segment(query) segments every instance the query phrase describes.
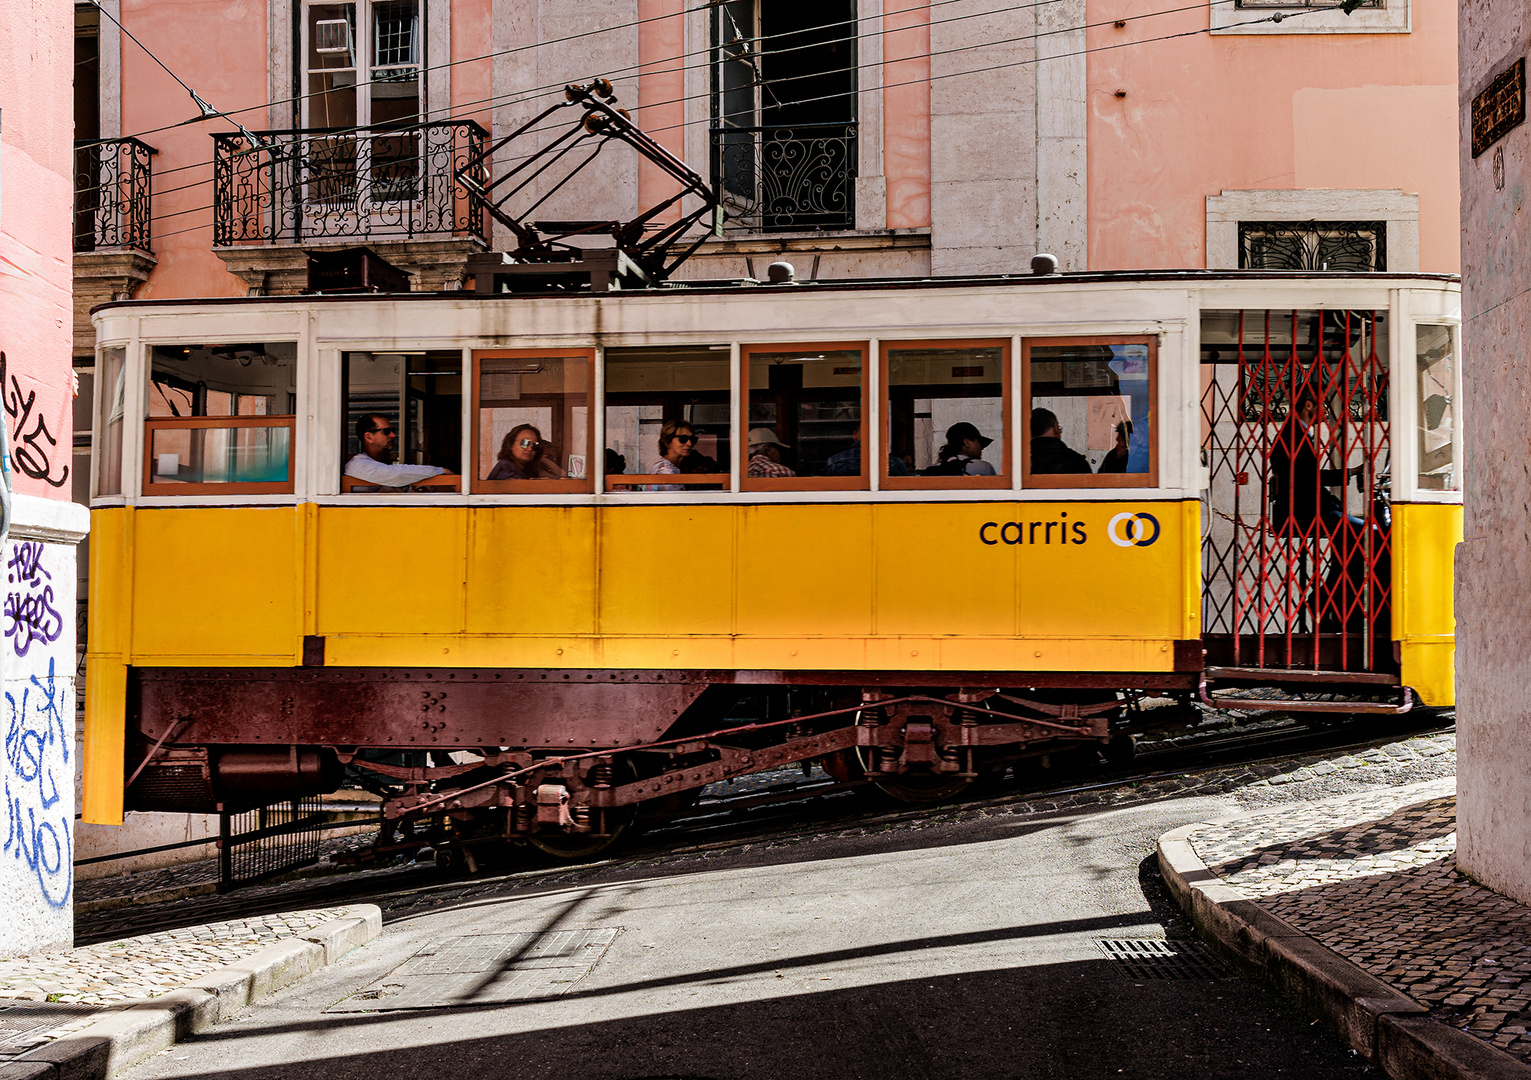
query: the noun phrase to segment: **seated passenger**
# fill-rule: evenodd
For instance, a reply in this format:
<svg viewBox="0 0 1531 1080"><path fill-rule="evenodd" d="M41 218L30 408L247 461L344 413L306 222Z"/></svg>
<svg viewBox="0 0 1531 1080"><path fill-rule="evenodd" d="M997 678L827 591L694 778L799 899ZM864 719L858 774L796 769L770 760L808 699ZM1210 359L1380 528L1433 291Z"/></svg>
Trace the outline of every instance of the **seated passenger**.
<svg viewBox="0 0 1531 1080"><path fill-rule="evenodd" d="M384 415L372 413L358 419L355 429L362 450L346 463L343 472L345 476L370 484L388 488L404 488L424 480L447 473L446 469L434 466L403 464L392 462L397 441L397 433L391 422Z"/></svg>
<svg viewBox="0 0 1531 1080"><path fill-rule="evenodd" d="M1097 471L1101 474L1126 472L1129 459L1128 437L1132 430L1131 420L1125 420L1117 423L1115 445L1102 461Z"/></svg>
<svg viewBox="0 0 1531 1080"><path fill-rule="evenodd" d="M1068 447L1063 441L1061 427L1055 414L1046 408L1036 408L1032 411L1030 424L1032 436L1030 446L1032 474L1090 474L1092 470L1087 459L1082 455Z"/></svg>
<svg viewBox="0 0 1531 1080"><path fill-rule="evenodd" d="M995 476L997 470L989 463L982 460L983 450L994 441L982 435L972 423L960 422L947 429L945 445L939 451L937 463L922 471L924 475L948 475Z"/></svg>
<svg viewBox="0 0 1531 1080"><path fill-rule="evenodd" d="M683 421L668 420L664 423L658 440L659 458L648 471L653 474L682 474L681 463L693 451L697 438L691 425ZM685 485L660 484L643 486L645 491L685 491Z"/></svg>
<svg viewBox="0 0 1531 1080"><path fill-rule="evenodd" d="M749 430L747 437L749 457L746 472L746 476L758 478L784 478L797 476L795 471L782 463L781 451L787 447L777 439L773 429L762 427Z"/></svg>
<svg viewBox="0 0 1531 1080"><path fill-rule="evenodd" d="M486 480L528 480L561 479L566 475L562 469L545 455L548 444L544 442L540 430L529 424L515 426L503 439L496 463Z"/></svg>
<svg viewBox="0 0 1531 1080"><path fill-rule="evenodd" d="M824 474L830 476L861 476L861 442L859 432L853 439L853 443L851 447L829 457L825 463ZM893 476L907 476L909 471L903 460L891 452L888 455L888 475Z"/></svg>

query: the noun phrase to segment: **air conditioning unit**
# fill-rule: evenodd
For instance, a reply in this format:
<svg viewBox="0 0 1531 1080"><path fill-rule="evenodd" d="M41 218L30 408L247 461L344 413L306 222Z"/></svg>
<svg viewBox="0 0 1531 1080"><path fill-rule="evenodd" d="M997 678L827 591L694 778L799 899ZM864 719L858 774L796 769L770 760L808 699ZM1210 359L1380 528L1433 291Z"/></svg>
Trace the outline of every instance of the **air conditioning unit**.
<svg viewBox="0 0 1531 1080"><path fill-rule="evenodd" d="M350 22L345 19L317 20L314 25L314 51L321 55L351 54L352 48Z"/></svg>

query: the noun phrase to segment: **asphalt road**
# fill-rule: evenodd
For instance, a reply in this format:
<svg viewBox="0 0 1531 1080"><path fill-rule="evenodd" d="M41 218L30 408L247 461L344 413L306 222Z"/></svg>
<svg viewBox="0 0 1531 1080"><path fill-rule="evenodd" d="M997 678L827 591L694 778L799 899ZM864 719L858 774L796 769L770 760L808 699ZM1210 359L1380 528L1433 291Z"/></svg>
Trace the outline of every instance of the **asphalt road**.
<svg viewBox="0 0 1531 1080"><path fill-rule="evenodd" d="M1233 798L1181 798L1127 809L1038 817L994 814L813 837L571 872L556 883L506 884L433 903L389 924L380 938L228 1024L173 1048L123 1075L132 1078L303 1078L578 1077L592 1080L901 1077L1222 1078L1381 1076L1263 986L1237 977L1170 979L1133 977L1102 954L1097 938L1189 938L1151 867L1155 838L1173 827L1238 811ZM324 1010L390 973L429 942L447 937L605 928L621 930L591 971L561 996L537 1001L339 1013ZM390 984L416 990L425 984L394 973ZM496 985L492 970L475 986Z"/></svg>

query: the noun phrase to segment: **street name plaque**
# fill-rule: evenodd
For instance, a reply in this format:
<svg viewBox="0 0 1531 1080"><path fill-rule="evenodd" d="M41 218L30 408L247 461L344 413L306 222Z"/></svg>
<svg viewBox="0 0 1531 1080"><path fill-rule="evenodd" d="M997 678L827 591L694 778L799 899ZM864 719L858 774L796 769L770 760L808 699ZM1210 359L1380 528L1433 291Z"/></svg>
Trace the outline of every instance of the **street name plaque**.
<svg viewBox="0 0 1531 1080"><path fill-rule="evenodd" d="M1525 58L1521 57L1494 79L1471 103L1472 155L1475 159L1507 133L1525 120Z"/></svg>

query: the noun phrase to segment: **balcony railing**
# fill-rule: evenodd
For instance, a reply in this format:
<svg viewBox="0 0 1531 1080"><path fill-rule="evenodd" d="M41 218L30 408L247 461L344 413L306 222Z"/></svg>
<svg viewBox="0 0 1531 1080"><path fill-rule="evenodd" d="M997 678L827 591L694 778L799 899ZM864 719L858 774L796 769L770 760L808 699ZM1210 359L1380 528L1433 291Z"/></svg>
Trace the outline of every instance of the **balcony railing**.
<svg viewBox="0 0 1531 1080"><path fill-rule="evenodd" d="M854 186L857 159L856 126L852 122L751 127L726 126L712 129L713 179L725 212L724 230L731 232L771 232L854 228Z"/></svg>
<svg viewBox="0 0 1531 1080"><path fill-rule="evenodd" d="M75 202L74 249L77 253L109 249L135 249L148 253L150 249L150 159L158 151L136 138L81 142L75 145Z"/></svg>
<svg viewBox="0 0 1531 1080"><path fill-rule="evenodd" d="M457 182L455 174L483 145L488 133L471 120L359 129L315 129L255 132L256 146L242 133L215 133L214 188L214 245L301 243L332 238L437 239L467 236L487 240L483 204Z"/></svg>

